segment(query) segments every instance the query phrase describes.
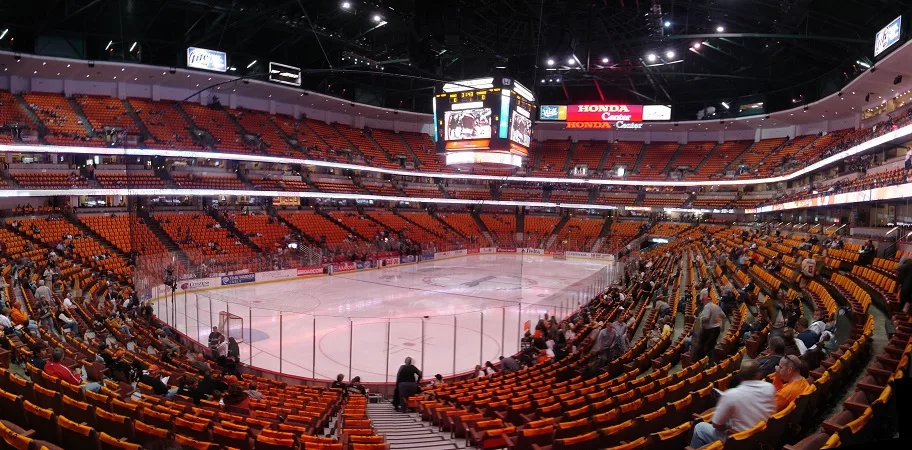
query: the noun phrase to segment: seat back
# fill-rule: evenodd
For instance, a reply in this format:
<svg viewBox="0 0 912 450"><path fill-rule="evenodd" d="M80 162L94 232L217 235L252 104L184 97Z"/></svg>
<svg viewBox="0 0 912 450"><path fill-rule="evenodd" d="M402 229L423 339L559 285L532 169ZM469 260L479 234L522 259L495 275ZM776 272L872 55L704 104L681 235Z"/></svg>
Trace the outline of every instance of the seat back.
<svg viewBox="0 0 912 450"><path fill-rule="evenodd" d="M660 449L683 448L689 445L690 441L689 435L692 427L691 423L687 422L674 428L663 430L649 435L647 439L646 448L654 450Z"/></svg>
<svg viewBox="0 0 912 450"><path fill-rule="evenodd" d="M62 442L69 447L74 448L95 449L99 447L98 434L92 427L79 424L63 416L58 416L57 419L58 426L60 427L60 434Z"/></svg>
<svg viewBox="0 0 912 450"><path fill-rule="evenodd" d="M152 442L167 438L171 434L169 430L152 426L141 421L134 421L134 427L135 441L141 444Z"/></svg>
<svg viewBox="0 0 912 450"><path fill-rule="evenodd" d="M99 435L100 446L101 450L142 450L142 446L138 444L135 444L120 440L102 431Z"/></svg>
<svg viewBox="0 0 912 450"><path fill-rule="evenodd" d="M209 442L196 440L179 434L175 434L173 439L185 449L194 450L218 450L220 445Z"/></svg>
<svg viewBox="0 0 912 450"><path fill-rule="evenodd" d="M133 441L134 437L134 427L133 422L129 417L109 412L99 408L95 408L96 425L99 429L118 439L122 438Z"/></svg>
<svg viewBox="0 0 912 450"><path fill-rule="evenodd" d="M760 439L766 430L766 422L760 422L752 428L730 435L724 443L724 450L748 450L757 449L760 444Z"/></svg>
<svg viewBox="0 0 912 450"><path fill-rule="evenodd" d="M550 444L554 439L554 425L537 428L525 428L518 433L515 440L516 442L514 450L532 450L532 445L544 446Z"/></svg>
<svg viewBox="0 0 912 450"><path fill-rule="evenodd" d="M23 405L25 400L20 396L0 389L0 419L7 420L13 423L18 423L23 424L27 423L27 419L25 415L25 411Z"/></svg>
<svg viewBox="0 0 912 450"><path fill-rule="evenodd" d="M553 450L596 450L600 448L599 439L599 433L595 431L576 436L554 440L552 447Z"/></svg>
<svg viewBox="0 0 912 450"><path fill-rule="evenodd" d="M208 442L211 438L208 421L194 421L184 417L178 416L173 418L173 432L201 441Z"/></svg>
<svg viewBox="0 0 912 450"><path fill-rule="evenodd" d="M256 437L256 442L255 446L257 450L285 450L294 448L295 444L294 439L286 438L279 438L261 434Z"/></svg>
<svg viewBox="0 0 912 450"><path fill-rule="evenodd" d="M60 391L48 389L40 385L36 384L32 386L35 393L36 404L41 407L51 409L55 411L60 411L62 408Z"/></svg>
<svg viewBox="0 0 912 450"><path fill-rule="evenodd" d="M248 433L246 432L227 429L220 426L215 426L212 430L213 441L225 447L230 447L242 450L249 450L252 448L251 441L248 437Z"/></svg>
<svg viewBox="0 0 912 450"><path fill-rule="evenodd" d="M32 439L22 433L26 430L22 430L10 423L3 423L6 421L0 421L0 439L0 448L7 448L17 450L30 450L32 445Z"/></svg>
<svg viewBox="0 0 912 450"><path fill-rule="evenodd" d="M40 407L26 400L23 405L28 421L30 427L36 430L37 434L46 440L56 444L61 444L59 428L57 424L57 417L53 410Z"/></svg>
<svg viewBox="0 0 912 450"><path fill-rule="evenodd" d="M92 427L96 426L95 414L95 410L94 406L84 402L76 400L68 396L62 396L62 403L61 414L79 423L85 423Z"/></svg>

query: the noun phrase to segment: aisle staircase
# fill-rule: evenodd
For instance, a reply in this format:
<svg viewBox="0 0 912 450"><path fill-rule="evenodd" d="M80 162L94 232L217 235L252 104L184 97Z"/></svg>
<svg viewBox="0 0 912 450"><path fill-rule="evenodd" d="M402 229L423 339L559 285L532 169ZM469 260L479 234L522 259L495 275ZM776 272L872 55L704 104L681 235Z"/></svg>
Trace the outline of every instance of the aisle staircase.
<svg viewBox="0 0 912 450"><path fill-rule="evenodd" d="M422 450L448 450L465 448L464 441L457 439L451 439L449 433L439 432L429 424L421 421L417 413L401 413L395 411L389 402L368 404L367 413L378 434L384 434L391 450L415 449Z"/></svg>

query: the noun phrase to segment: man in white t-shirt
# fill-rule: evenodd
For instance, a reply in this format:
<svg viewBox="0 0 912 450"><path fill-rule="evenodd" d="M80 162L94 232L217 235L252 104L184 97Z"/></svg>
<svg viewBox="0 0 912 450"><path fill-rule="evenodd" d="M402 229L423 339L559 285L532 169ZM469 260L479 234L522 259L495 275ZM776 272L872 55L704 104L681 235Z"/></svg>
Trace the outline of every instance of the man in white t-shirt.
<svg viewBox="0 0 912 450"><path fill-rule="evenodd" d="M50 288L46 286L45 280L38 280L38 286L35 292L35 297L39 300L44 302L47 304L51 304L52 296L52 292Z"/></svg>
<svg viewBox="0 0 912 450"><path fill-rule="evenodd" d="M711 356L712 350L718 340L725 315L721 308L712 302L708 295L702 298L703 309L695 325L701 327L697 344L694 349L693 356L690 361L697 361L701 359L705 356Z"/></svg>
<svg viewBox="0 0 912 450"><path fill-rule="evenodd" d="M762 374L759 370L758 363L754 360L742 361L739 376L743 381L736 387L728 390L723 393L716 406L711 423L707 422L698 423L695 427L690 447L698 448L716 441L724 441L727 437L729 432L740 432L751 428L760 422L768 420L775 411L775 388L772 384L762 380Z"/></svg>

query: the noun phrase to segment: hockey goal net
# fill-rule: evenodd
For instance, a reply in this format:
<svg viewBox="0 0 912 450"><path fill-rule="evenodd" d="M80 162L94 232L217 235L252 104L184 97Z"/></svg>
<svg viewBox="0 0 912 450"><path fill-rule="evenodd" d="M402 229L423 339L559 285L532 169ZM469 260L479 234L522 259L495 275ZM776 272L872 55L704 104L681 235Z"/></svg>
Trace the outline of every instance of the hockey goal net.
<svg viewBox="0 0 912 450"><path fill-rule="evenodd" d="M233 337L239 343L243 342L244 328L244 321L241 316L224 311L220 311L219 314L218 329L226 338Z"/></svg>

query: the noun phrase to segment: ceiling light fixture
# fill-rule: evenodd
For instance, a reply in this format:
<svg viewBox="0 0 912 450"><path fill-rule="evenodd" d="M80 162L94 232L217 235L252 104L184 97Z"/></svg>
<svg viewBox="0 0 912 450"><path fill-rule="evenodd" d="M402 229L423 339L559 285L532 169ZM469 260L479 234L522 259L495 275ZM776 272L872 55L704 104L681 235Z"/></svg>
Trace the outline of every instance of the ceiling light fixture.
<svg viewBox="0 0 912 450"><path fill-rule="evenodd" d="M109 50L113 44L113 40L110 40L106 47L105 46L105 50Z"/></svg>
<svg viewBox="0 0 912 450"><path fill-rule="evenodd" d="M567 59L569 60L567 61L568 65L575 65L575 58L572 57Z"/></svg>
<svg viewBox="0 0 912 450"><path fill-rule="evenodd" d="M8 32L8 27L6 30L5 28L1 34L0 32L0 39L3 39L6 35Z"/></svg>
<svg viewBox="0 0 912 450"><path fill-rule="evenodd" d="M351 7L351 3L346 1L347 2L342 2L341 7L344 9L350 9Z"/></svg>
<svg viewBox="0 0 912 450"><path fill-rule="evenodd" d="M719 25L716 29L717 32L721 33L725 31L725 30L724 26Z"/></svg>
<svg viewBox="0 0 912 450"><path fill-rule="evenodd" d="M605 64L607 64L609 62L609 58L607 57L603 57L602 59L602 63Z"/></svg>
<svg viewBox="0 0 912 450"><path fill-rule="evenodd" d="M382 17L379 15L374 15L373 17L373 21L378 23L382 21Z"/></svg>
<svg viewBox="0 0 912 450"><path fill-rule="evenodd" d="M663 26L667 28L671 26L671 22L669 21L665 21Z"/></svg>
<svg viewBox="0 0 912 450"><path fill-rule="evenodd" d="M245 67L248 69L252 68L251 67L257 63L257 60L253 60Z"/></svg>
<svg viewBox="0 0 912 450"><path fill-rule="evenodd" d="M133 52L136 47L137 47L138 43L139 42L134 42L131 46L129 50L131 52Z"/></svg>
<svg viewBox="0 0 912 450"><path fill-rule="evenodd" d="M675 54L674 51L669 50L669 51L666 52L666 56L669 60L670 59L674 58Z"/></svg>
<svg viewBox="0 0 912 450"><path fill-rule="evenodd" d="M553 66L555 63L556 62L552 59L549 59L546 61L548 66Z"/></svg>
<svg viewBox="0 0 912 450"><path fill-rule="evenodd" d="M648 56L647 54L647 59L651 62L652 62L656 61L657 57L655 54L649 54Z"/></svg>

